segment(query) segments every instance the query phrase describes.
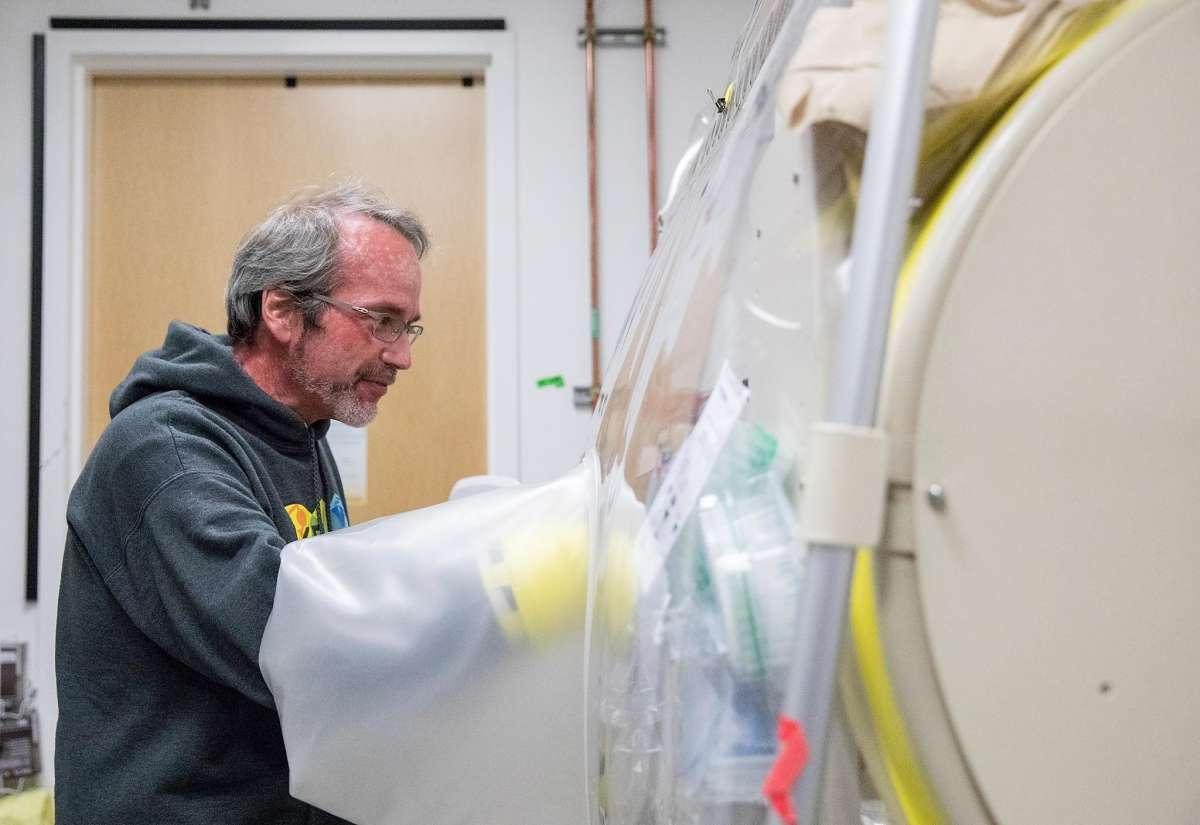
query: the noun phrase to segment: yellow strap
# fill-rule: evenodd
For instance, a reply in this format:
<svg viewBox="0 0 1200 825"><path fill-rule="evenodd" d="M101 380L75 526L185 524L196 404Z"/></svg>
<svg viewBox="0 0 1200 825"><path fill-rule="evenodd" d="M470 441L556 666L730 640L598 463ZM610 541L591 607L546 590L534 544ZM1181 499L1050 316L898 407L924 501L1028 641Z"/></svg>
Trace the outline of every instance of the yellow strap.
<svg viewBox="0 0 1200 825"><path fill-rule="evenodd" d="M859 547L851 592L851 633L872 720L880 746L882 759L888 778L908 825L945 825L946 820L926 781L909 739L905 723L897 704L890 680L879 629L873 569L873 550Z"/></svg>

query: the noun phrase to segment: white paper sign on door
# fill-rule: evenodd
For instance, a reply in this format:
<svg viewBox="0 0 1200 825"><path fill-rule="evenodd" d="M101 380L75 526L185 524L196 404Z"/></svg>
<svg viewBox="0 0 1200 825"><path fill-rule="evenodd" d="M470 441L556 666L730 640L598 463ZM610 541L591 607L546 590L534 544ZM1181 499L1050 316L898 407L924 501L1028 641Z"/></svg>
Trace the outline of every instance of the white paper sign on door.
<svg viewBox="0 0 1200 825"><path fill-rule="evenodd" d="M331 421L326 440L336 460L347 500L365 500L367 496L367 428L351 427L338 421Z"/></svg>

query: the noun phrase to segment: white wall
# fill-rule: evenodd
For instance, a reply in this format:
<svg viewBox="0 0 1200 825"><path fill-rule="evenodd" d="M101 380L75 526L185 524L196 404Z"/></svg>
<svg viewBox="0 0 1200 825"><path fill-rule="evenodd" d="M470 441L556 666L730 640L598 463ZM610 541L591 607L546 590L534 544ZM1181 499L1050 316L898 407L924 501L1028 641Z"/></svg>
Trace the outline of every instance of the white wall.
<svg viewBox="0 0 1200 825"><path fill-rule="evenodd" d="M504 17L516 40L518 236L520 359L520 453L523 479L541 481L568 470L588 444L589 416L571 405L571 386L590 383L588 292L586 152L583 52L576 44L576 30L583 21L583 0L212 0L209 12L190 12L185 0L1 0L0 5L0 280L3 286L0 315L9 390L7 404L0 408L0 522L8 525L10 539L0 544L0 639L49 639L55 606L24 604L29 287L31 33L47 31L51 15L124 16L330 17ZM645 128L641 49L604 49L598 53L598 100L601 236L601 351L610 353L644 269L648 251ZM709 103L705 88L724 89L730 51L754 0L657 0L655 21L668 29L668 46L658 52L659 193L665 197L672 166L683 150L694 114ZM636 0L598 0L599 26L640 26L642 4ZM42 693L52 691L52 651L33 646L32 670ZM536 389L538 377L562 374L565 389ZM46 336L56 335L56 307L46 306ZM43 719L43 736L52 737L54 719Z"/></svg>

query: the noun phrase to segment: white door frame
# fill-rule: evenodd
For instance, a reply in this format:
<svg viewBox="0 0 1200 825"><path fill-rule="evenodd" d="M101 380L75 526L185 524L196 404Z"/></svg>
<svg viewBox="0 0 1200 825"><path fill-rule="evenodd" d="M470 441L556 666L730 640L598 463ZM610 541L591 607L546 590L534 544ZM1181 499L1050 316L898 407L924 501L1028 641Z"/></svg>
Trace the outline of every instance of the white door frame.
<svg viewBox="0 0 1200 825"><path fill-rule="evenodd" d="M88 192L91 78L105 74L366 74L379 75L484 73L485 80L487 399L488 472L519 477L518 314L514 41L509 31L234 31L54 30L47 33L45 56L45 146L43 308L39 544L39 576L47 605L57 604L68 494L83 465ZM43 717L51 730L58 713L52 683L53 621L39 622L40 673ZM47 759L52 777L53 736L47 736Z"/></svg>

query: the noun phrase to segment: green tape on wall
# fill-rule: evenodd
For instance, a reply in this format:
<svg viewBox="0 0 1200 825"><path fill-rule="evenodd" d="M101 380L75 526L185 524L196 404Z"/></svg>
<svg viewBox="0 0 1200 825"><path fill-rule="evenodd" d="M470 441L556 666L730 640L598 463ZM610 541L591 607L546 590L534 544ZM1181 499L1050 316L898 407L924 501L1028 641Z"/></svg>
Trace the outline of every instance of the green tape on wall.
<svg viewBox="0 0 1200 825"><path fill-rule="evenodd" d="M565 386L564 378L560 375L554 375L537 380L537 388L556 387L561 388Z"/></svg>

